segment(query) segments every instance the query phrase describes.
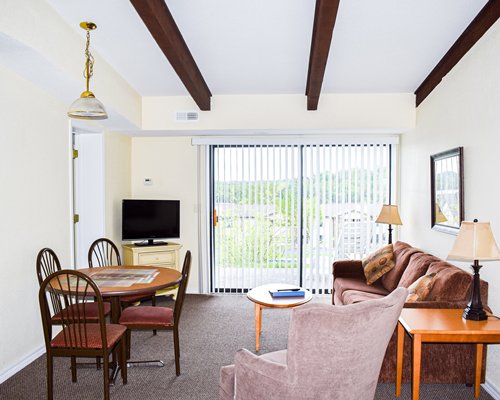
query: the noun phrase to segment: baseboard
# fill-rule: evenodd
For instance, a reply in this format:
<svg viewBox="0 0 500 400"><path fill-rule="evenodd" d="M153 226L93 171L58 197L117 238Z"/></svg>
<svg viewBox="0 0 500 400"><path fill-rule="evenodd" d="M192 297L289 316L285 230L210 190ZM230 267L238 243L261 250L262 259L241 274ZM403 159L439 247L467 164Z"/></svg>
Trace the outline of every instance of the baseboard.
<svg viewBox="0 0 500 400"><path fill-rule="evenodd" d="M482 386L483 389L487 392L496 400L500 400L500 389L497 387L492 383L486 379L486 381Z"/></svg>
<svg viewBox="0 0 500 400"><path fill-rule="evenodd" d="M31 353L12 366L3 371L0 372L0 384L2 383L21 370L45 353L45 344L36 349Z"/></svg>

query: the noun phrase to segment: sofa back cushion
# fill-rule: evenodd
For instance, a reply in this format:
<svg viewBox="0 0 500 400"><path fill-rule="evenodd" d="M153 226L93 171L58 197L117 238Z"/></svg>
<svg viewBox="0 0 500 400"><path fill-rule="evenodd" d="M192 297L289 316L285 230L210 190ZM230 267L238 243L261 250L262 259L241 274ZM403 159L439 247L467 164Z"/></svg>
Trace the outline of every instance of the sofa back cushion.
<svg viewBox="0 0 500 400"><path fill-rule="evenodd" d="M434 262L440 261L440 259L427 253L420 252L411 254L409 262L407 267L404 271L398 284L399 287L403 287L408 288L412 284L419 278L427 273L430 265Z"/></svg>
<svg viewBox="0 0 500 400"><path fill-rule="evenodd" d="M468 301L472 283L472 275L469 273L445 261L441 260L440 261L434 262L429 266L428 273L436 273L436 276L433 287L428 297L428 300L433 301Z"/></svg>
<svg viewBox="0 0 500 400"><path fill-rule="evenodd" d="M410 259L411 255L417 253L421 253L422 251L404 242L399 241L394 244L393 248L395 267L381 277L381 282L385 289L391 292L397 287L403 273L407 267Z"/></svg>

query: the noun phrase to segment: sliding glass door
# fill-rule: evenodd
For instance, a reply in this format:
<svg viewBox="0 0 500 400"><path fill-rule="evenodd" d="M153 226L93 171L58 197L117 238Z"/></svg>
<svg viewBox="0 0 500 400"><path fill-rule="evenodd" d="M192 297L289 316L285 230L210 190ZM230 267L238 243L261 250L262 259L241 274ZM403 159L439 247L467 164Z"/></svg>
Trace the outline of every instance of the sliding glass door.
<svg viewBox="0 0 500 400"><path fill-rule="evenodd" d="M218 292L244 292L257 285L280 282L301 285L318 293L330 292L331 287L331 265L334 259L358 258L385 242L384 229L373 223L382 204L387 202L390 184L391 145L294 145L245 145L211 146L213 224L212 235L212 290Z"/></svg>

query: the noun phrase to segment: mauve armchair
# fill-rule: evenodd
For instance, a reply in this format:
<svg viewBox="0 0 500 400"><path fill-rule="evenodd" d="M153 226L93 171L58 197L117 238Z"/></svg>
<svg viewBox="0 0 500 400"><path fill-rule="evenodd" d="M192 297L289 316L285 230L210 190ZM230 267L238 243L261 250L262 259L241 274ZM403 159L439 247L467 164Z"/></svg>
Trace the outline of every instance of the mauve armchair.
<svg viewBox="0 0 500 400"><path fill-rule="evenodd" d="M381 366L388 343L393 333L407 295L407 288L398 288L386 297L346 306L335 306L324 304L309 304L293 309L289 330L288 349L257 356L245 349L241 349L235 354L234 365L222 367L220 373L220 400L234 399L241 400L281 399L294 400L317 399L368 400L374 397Z"/></svg>

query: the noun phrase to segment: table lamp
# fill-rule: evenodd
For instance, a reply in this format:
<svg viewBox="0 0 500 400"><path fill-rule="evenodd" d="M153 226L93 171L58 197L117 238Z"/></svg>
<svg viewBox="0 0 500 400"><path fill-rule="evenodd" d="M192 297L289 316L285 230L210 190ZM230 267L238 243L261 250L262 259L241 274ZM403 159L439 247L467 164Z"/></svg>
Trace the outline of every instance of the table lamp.
<svg viewBox="0 0 500 400"><path fill-rule="evenodd" d="M375 222L378 223L389 224L389 229L388 244L392 244L392 230L393 230L391 225L402 225L397 205L386 205L384 204L382 208L378 217Z"/></svg>
<svg viewBox="0 0 500 400"><path fill-rule="evenodd" d="M478 321L488 319L481 302L480 287L480 282L479 269L483 266L479 265L479 261L489 261L500 260L500 251L493 236L489 222L480 222L476 219L472 222L462 221L459 232L453 247L448 256L448 260L471 261L475 262L471 266L474 272L473 281L473 289L471 294L471 298L463 313L463 318Z"/></svg>

